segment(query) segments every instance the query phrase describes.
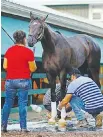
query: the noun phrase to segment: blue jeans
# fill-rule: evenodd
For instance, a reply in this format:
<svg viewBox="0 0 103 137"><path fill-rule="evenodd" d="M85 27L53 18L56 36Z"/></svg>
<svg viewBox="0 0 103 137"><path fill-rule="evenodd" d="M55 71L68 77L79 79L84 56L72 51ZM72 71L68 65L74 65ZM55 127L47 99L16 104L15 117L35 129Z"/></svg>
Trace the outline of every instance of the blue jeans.
<svg viewBox="0 0 103 137"><path fill-rule="evenodd" d="M2 126L3 126L7 127L8 119L10 112L11 109L13 105L14 101L15 98L17 93L18 93L18 101L19 109L20 125L21 129L26 129L27 127L26 123L27 111L28 95L28 91L31 87L31 80L29 79L8 79L10 80L6 80L5 87L6 91L5 95L6 93L5 102L3 107L2 120Z"/></svg>
<svg viewBox="0 0 103 137"><path fill-rule="evenodd" d="M70 103L71 106L76 116L77 120L81 120L85 119L85 115L83 111L82 110L86 111L85 110L85 106L82 100L78 97L73 95L71 100Z"/></svg>
<svg viewBox="0 0 103 137"><path fill-rule="evenodd" d="M81 120L85 119L85 115L83 111L82 110L86 111L90 114L95 118L98 114L101 114L99 113L103 111L103 107L98 108L90 111L89 109L89 111L85 110L85 106L83 100L82 102L81 98L73 95L71 100L70 103L71 106L76 116L77 120Z"/></svg>

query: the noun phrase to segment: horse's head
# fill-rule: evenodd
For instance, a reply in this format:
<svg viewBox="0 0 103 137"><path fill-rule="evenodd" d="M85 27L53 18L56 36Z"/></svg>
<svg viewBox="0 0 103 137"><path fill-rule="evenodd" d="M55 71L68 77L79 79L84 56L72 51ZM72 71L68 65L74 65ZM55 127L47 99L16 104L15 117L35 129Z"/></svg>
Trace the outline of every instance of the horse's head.
<svg viewBox="0 0 103 137"><path fill-rule="evenodd" d="M43 38L44 34L44 23L46 19L48 16L48 15L44 18L42 18L34 17L32 13L30 11L30 17L31 19L29 27L29 32L28 41L28 45L31 47L35 46L33 45L35 44Z"/></svg>

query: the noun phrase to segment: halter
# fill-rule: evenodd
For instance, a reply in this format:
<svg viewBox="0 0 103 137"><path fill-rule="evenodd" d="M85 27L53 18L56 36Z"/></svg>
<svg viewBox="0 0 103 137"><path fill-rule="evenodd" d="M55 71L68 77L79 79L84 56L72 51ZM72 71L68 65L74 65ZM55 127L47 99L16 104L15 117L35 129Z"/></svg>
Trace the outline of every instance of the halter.
<svg viewBox="0 0 103 137"><path fill-rule="evenodd" d="M42 30L39 36L36 38L34 35L29 34L29 36L31 36L33 40L33 37L35 37L35 38L37 41L37 42L42 40L42 39L44 35L44 25L42 25Z"/></svg>
<svg viewBox="0 0 103 137"><path fill-rule="evenodd" d="M44 35L44 24L42 27L42 31L40 35L38 36L37 41L41 41Z"/></svg>

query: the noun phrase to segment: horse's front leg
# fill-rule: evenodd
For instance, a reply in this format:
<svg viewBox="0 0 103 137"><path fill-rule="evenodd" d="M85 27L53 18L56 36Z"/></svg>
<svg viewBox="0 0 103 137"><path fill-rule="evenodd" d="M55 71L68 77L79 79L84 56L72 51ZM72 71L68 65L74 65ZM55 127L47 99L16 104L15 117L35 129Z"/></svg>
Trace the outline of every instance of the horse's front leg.
<svg viewBox="0 0 103 137"><path fill-rule="evenodd" d="M51 124L54 124L55 122L55 118L57 114L56 103L56 95L55 91L56 85L56 76L51 75L48 73L47 75L51 89L51 120L50 118L48 122Z"/></svg>
<svg viewBox="0 0 103 137"><path fill-rule="evenodd" d="M60 100L61 102L63 98L64 98L66 94L66 78L67 74L65 70L63 70L60 72L60 76L61 88L61 100ZM66 115L66 111L64 106L61 111L61 119L65 119Z"/></svg>

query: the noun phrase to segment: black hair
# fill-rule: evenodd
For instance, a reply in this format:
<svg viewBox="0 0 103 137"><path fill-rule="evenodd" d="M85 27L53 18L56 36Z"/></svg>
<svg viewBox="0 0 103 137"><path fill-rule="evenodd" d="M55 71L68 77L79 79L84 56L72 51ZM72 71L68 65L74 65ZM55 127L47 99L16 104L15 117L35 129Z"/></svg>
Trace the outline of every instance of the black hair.
<svg viewBox="0 0 103 137"><path fill-rule="evenodd" d="M81 76L81 72L76 68L73 68L71 72L69 73L70 77L71 75L75 75L76 77L77 78Z"/></svg>
<svg viewBox="0 0 103 137"><path fill-rule="evenodd" d="M26 33L21 30L17 30L19 31L14 32L13 37L15 39L15 43L24 44L24 38L26 38Z"/></svg>

